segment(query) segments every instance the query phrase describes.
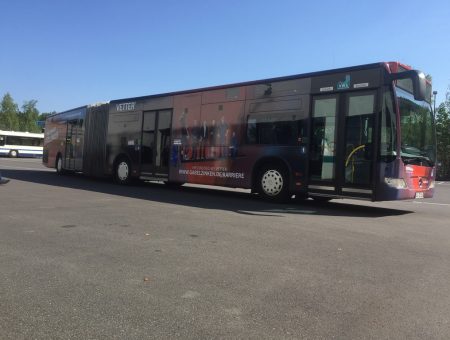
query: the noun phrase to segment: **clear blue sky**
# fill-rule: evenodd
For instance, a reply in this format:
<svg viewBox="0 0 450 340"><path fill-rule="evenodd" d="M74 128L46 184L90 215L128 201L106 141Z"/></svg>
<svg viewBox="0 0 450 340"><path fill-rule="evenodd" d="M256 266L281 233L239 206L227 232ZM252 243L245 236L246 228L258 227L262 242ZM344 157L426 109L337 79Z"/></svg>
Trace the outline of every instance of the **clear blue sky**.
<svg viewBox="0 0 450 340"><path fill-rule="evenodd" d="M65 110L81 105L108 100L301 73L382 61L398 60L432 75L434 89L439 91L438 103L442 101L450 81L450 4L449 0L433 1L402 0L396 1L360 1L230 0L226 1L166 0L157 1L43 0L1 0L0 5L0 97L9 92L20 106L24 100L37 99L40 112Z"/></svg>

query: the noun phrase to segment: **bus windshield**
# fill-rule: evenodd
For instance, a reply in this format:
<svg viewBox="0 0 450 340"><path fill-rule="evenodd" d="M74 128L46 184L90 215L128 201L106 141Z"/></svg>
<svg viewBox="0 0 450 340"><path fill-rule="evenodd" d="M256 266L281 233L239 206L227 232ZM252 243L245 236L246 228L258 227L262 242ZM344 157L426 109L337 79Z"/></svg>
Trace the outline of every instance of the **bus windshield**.
<svg viewBox="0 0 450 340"><path fill-rule="evenodd" d="M434 132L435 131L434 120L431 109L431 105L425 101L415 101L413 95L397 87L396 91L398 99L400 114L401 136L401 157L405 164L409 164L427 166L434 166L436 158L436 152Z"/></svg>

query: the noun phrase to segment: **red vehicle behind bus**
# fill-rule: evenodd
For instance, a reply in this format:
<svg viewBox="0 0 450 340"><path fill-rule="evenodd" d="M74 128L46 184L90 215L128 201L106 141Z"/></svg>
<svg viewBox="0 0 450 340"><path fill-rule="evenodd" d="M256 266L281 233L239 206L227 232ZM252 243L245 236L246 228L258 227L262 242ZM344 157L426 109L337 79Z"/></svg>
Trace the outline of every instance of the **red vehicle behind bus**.
<svg viewBox="0 0 450 340"><path fill-rule="evenodd" d="M85 106L50 116L46 121L43 163L59 172L76 171L91 176L112 176L118 183L127 184L133 179L156 180L174 184L192 183L247 188L270 200L285 200L293 195L321 200L344 197L376 201L433 197L436 151L434 120L430 105L431 87L422 73L397 62L388 62L201 89L117 100L104 104Z"/></svg>

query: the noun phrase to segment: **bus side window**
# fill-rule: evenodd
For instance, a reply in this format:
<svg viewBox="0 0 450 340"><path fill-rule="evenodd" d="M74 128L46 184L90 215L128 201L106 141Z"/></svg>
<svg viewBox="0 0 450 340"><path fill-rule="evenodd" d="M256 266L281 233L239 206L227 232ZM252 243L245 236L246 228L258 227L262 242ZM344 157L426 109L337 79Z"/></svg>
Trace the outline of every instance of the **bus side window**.
<svg viewBox="0 0 450 340"><path fill-rule="evenodd" d="M5 144L5 137L4 136L0 136L0 146L4 146Z"/></svg>
<svg viewBox="0 0 450 340"><path fill-rule="evenodd" d="M250 144L277 145L296 145L298 139L297 134L297 125L292 122L297 122L298 120L295 115L283 113L275 113L273 114L260 114L253 116L249 116L247 124L247 143Z"/></svg>
<svg viewBox="0 0 450 340"><path fill-rule="evenodd" d="M275 141L276 144L281 145L291 145L295 142L292 129L294 128L294 125L289 122L276 122L274 127L276 136Z"/></svg>
<svg viewBox="0 0 450 340"><path fill-rule="evenodd" d="M257 135L257 128L256 119L254 118L250 118L249 116L247 124L247 143L250 144L256 144L258 140Z"/></svg>

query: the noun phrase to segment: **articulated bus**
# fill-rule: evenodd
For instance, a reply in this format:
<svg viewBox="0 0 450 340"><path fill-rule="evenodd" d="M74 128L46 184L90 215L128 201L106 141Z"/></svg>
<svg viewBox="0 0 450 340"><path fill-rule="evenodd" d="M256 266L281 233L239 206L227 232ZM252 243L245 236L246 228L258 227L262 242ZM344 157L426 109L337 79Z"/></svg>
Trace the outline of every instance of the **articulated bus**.
<svg viewBox="0 0 450 340"><path fill-rule="evenodd" d="M81 172L90 176L110 176L123 185L135 179L161 181L174 185L190 183L250 189L268 200L283 201L293 196L325 201L335 198L349 198L376 201L433 197L436 155L434 119L431 109L431 85L422 73L398 62L385 62L339 69L186 91L115 100L108 103L84 106L50 116L46 122L43 163L59 172Z"/></svg>
<svg viewBox="0 0 450 340"><path fill-rule="evenodd" d="M43 153L43 147L44 133L15 132L17 131L4 131L0 130L0 155L3 155L15 158L16 157L42 157Z"/></svg>

